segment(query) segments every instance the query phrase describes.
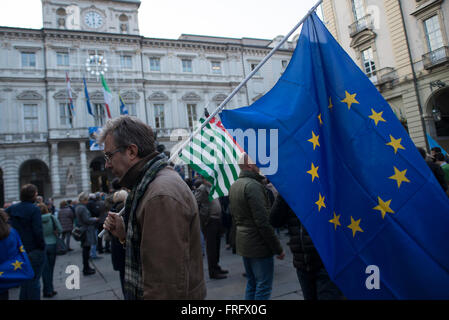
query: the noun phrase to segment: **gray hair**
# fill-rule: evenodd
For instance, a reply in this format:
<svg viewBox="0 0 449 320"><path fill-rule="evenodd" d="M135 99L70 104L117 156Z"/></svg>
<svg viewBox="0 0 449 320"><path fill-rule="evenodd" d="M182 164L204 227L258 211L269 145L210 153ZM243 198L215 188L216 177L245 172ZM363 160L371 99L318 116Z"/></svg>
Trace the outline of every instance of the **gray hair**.
<svg viewBox="0 0 449 320"><path fill-rule="evenodd" d="M115 192L113 196L113 203L122 202L126 201L127 195L128 197L128 192L124 190L120 190L120 191Z"/></svg>
<svg viewBox="0 0 449 320"><path fill-rule="evenodd" d="M89 193L87 192L81 192L78 197L78 201L80 202L89 200Z"/></svg>
<svg viewBox="0 0 449 320"><path fill-rule="evenodd" d="M120 117L108 120L97 139L98 143L103 143L108 135L111 134L114 140L116 147L126 147L132 144L136 145L138 149L138 157L142 158L154 152L155 150L155 139L152 128L135 117L123 115Z"/></svg>

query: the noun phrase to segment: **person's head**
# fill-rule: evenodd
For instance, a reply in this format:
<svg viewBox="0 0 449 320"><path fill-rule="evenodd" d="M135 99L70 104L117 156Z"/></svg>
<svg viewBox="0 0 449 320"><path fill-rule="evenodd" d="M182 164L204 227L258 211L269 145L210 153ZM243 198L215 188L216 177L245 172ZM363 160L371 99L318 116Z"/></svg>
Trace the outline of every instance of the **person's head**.
<svg viewBox="0 0 449 320"><path fill-rule="evenodd" d="M437 153L434 155L435 161L436 163L441 164L445 162L445 156L441 153Z"/></svg>
<svg viewBox="0 0 449 320"><path fill-rule="evenodd" d="M37 196L36 198L36 202L40 203L44 203L44 200L42 196Z"/></svg>
<svg viewBox="0 0 449 320"><path fill-rule="evenodd" d="M72 200L70 199L67 200L67 204L68 206L72 205Z"/></svg>
<svg viewBox="0 0 449 320"><path fill-rule="evenodd" d="M67 207L68 205L67 201L63 200L60 202L60 207L61 209Z"/></svg>
<svg viewBox="0 0 449 320"><path fill-rule="evenodd" d="M435 155L442 152L441 150L442 149L438 147L435 147L431 148L431 156L434 157L435 157Z"/></svg>
<svg viewBox="0 0 449 320"><path fill-rule="evenodd" d="M41 214L48 214L49 212L48 208L45 204L41 203L38 203L37 205L39 208L41 212Z"/></svg>
<svg viewBox="0 0 449 320"><path fill-rule="evenodd" d="M124 190L120 190L120 191L115 192L113 196L113 202L116 203L122 202L126 201L127 195L128 197L128 192Z"/></svg>
<svg viewBox="0 0 449 320"><path fill-rule="evenodd" d="M8 237L10 233L10 227L8 223L8 216L4 210L2 209L0 209L0 240L2 240Z"/></svg>
<svg viewBox="0 0 449 320"><path fill-rule="evenodd" d="M155 140L153 130L147 125L135 117L127 116L121 116L114 119L108 120L101 133L98 139L98 143L104 143L104 151L106 163L105 167L110 169L117 177L122 178L128 169L145 157L149 155L155 151Z"/></svg>
<svg viewBox="0 0 449 320"><path fill-rule="evenodd" d="M96 200L96 194L94 193L90 193L88 196L88 200Z"/></svg>
<svg viewBox="0 0 449 320"><path fill-rule="evenodd" d="M35 202L38 194L38 190L36 186L32 184L26 184L21 188L20 195L20 200L23 201L31 202Z"/></svg>
<svg viewBox="0 0 449 320"><path fill-rule="evenodd" d="M89 193L85 192L81 192L78 197L78 199L79 203L83 204L87 204L89 200Z"/></svg>
<svg viewBox="0 0 449 320"><path fill-rule="evenodd" d="M256 165L254 161L248 156L249 155L245 153L240 157L239 162L239 166L242 171L249 171L257 173L259 173L260 170L259 169Z"/></svg>

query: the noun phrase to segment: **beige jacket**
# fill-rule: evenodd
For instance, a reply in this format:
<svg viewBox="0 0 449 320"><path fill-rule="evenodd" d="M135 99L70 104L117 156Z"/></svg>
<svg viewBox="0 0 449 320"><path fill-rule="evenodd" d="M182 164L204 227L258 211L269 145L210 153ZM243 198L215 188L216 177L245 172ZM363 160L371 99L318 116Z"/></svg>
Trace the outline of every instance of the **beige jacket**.
<svg viewBox="0 0 449 320"><path fill-rule="evenodd" d="M144 299L204 299L206 295L206 289L203 270L203 262L200 235L200 223L196 201L188 186L172 168L167 167L158 172L156 177L150 184L137 208L137 221L142 234L141 245L142 276L144 287ZM154 155L144 159L128 170L120 182L121 185L131 189L135 183L140 181L139 176L143 167Z"/></svg>

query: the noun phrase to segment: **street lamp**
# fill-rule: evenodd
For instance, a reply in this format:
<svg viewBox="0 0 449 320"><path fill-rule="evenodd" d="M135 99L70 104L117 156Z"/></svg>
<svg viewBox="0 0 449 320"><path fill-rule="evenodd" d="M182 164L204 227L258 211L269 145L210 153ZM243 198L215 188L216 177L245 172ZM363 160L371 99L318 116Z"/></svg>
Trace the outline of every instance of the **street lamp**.
<svg viewBox="0 0 449 320"><path fill-rule="evenodd" d="M86 62L85 64L87 72L97 77L97 81L100 75L104 75L104 73L108 71L108 66L107 59L106 59L101 55L96 54L94 55L90 55L90 57L86 58Z"/></svg>
<svg viewBox="0 0 449 320"><path fill-rule="evenodd" d="M435 122L438 122L442 120L442 115L439 106L438 107L435 103L435 97L432 95L433 106L432 113L433 118ZM433 87L438 87L438 89L445 87L446 85L443 81L439 80L437 80L430 82L431 93L432 92L433 94Z"/></svg>

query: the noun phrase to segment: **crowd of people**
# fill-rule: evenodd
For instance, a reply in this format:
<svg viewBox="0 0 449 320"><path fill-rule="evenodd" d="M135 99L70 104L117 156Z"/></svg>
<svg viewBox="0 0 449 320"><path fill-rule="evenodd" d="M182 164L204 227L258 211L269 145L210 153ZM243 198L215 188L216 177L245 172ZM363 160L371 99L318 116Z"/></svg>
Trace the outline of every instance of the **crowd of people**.
<svg viewBox="0 0 449 320"><path fill-rule="evenodd" d="M37 187L31 184L23 185L19 203L5 205L5 211L0 213L0 259L6 259L8 253L1 250L10 237L19 236L33 272L20 284L20 300L41 299L41 278L43 296L49 298L56 295L53 284L54 267L60 250L72 251L74 238L82 248L83 276L90 276L96 273L88 261L110 253L113 269L118 271L124 298L128 300L153 299L204 299L207 294L202 260L207 258L207 270L210 279L226 281L229 271L220 267L220 252L222 237L227 242L225 247L241 257L246 279L245 299L252 300L270 299L273 285L274 258L284 260L285 252L279 240L279 229L286 226L290 240L288 244L293 255L293 263L305 300L332 299L344 299L343 295L330 278L308 233L288 204L265 177L261 175L259 169L246 154L240 159L240 176L232 185L227 196L210 201L211 182L197 174L185 179L183 171L168 162L167 155L158 151L152 128L133 117L121 116L106 123L98 139L104 146L105 167L116 176L110 194L81 192L76 200L60 201L58 210L51 199L45 202L38 194ZM422 154L445 192L449 182L449 165L439 149L432 149L431 155ZM0 299L8 299L8 288L0 285ZM97 236L105 229L104 236Z"/></svg>

